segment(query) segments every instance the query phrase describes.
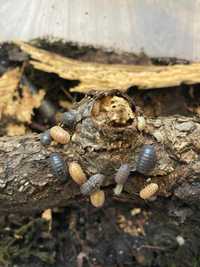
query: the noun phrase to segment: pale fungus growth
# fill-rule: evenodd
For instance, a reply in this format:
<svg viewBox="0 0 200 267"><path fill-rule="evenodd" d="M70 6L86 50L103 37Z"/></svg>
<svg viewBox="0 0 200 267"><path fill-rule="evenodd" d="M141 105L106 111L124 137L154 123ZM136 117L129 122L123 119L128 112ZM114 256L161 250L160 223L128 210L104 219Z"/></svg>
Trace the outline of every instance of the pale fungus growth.
<svg viewBox="0 0 200 267"><path fill-rule="evenodd" d="M129 103L125 98L117 96L106 96L101 99L97 101L96 102L93 107L92 112L92 113L96 120L101 121L101 123L111 124L118 125L124 125L131 122L135 117L135 115Z"/></svg>
<svg viewBox="0 0 200 267"><path fill-rule="evenodd" d="M178 235L176 238L176 240L179 245L179 246L183 246L185 244L185 240L182 236Z"/></svg>
<svg viewBox="0 0 200 267"><path fill-rule="evenodd" d="M124 98L116 96L113 96L112 99L110 99L111 102L109 107L108 107L104 109L109 110L108 117L109 115L110 121L117 123L115 124L126 124L129 119L133 119L134 117L133 113L129 105L128 104L127 100L124 99Z"/></svg>

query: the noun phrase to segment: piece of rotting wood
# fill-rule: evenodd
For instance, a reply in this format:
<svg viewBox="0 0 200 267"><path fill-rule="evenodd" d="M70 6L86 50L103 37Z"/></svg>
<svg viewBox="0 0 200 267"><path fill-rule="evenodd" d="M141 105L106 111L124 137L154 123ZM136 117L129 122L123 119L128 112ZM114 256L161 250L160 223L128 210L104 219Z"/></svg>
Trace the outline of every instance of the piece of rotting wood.
<svg viewBox="0 0 200 267"><path fill-rule="evenodd" d="M3 74L0 79L0 97L1 101L0 106L0 119L4 113L10 113L7 110L12 103L13 101L13 97L15 96L16 92L20 79L21 75L19 67L14 69L10 70Z"/></svg>
<svg viewBox="0 0 200 267"><path fill-rule="evenodd" d="M4 116L8 116L16 119L21 122L25 122L30 123L31 121L31 117L33 113L33 109L39 107L44 97L45 93L43 90L38 91L37 93L33 95L26 86L23 86L20 95L18 88L20 82L21 76L21 69L17 67L7 71L0 77L0 118Z"/></svg>
<svg viewBox="0 0 200 267"><path fill-rule="evenodd" d="M95 88L95 90L110 90L118 88L123 91L125 91L132 86L136 86L140 89L151 89L169 87L177 86L183 83L188 84L200 83L200 63L194 63L186 65L181 64L170 66L155 66L151 65L145 66L130 65L110 64L87 63L61 56L35 47L29 44L22 42L16 42L17 45L25 52L31 56L30 62L33 66L35 68L45 72L54 73L58 74L62 78L72 80L80 80L80 84L70 90L73 92L79 92L86 93Z"/></svg>
<svg viewBox="0 0 200 267"><path fill-rule="evenodd" d="M194 189L198 186L198 180L200 173L200 161L199 156L200 144L199 140L200 132L200 123L198 118L194 117L174 116L150 118L146 118L144 131L138 131L137 117L141 116L141 112L127 94L115 90L107 92L98 92L88 95L81 101L75 104L73 108L78 114L76 124L71 134L71 140L67 145L55 144L44 146L40 143L40 136L35 134L18 137L0 137L0 210L6 212L30 212L58 206L64 206L84 201L87 197L81 195L80 186L69 179L64 183L52 173L49 158L52 153L60 153L67 167L69 162L77 161L88 178L100 172L105 178L100 189L105 191L108 199L113 197L113 190L109 190L116 185L114 179L117 169L124 163L128 164L131 170L135 169L139 153L143 144L153 144L157 155L155 168L147 176L132 172L124 189L127 199L131 198L133 202L144 201L135 196L146 186L146 179L150 178L152 183L156 183L159 188L157 193L159 202L159 196L167 197L175 192L186 183L195 185L186 194L191 201L199 198L199 191ZM154 134L159 131L162 138L162 143L155 139ZM98 112L93 112L96 102L98 102Z"/></svg>

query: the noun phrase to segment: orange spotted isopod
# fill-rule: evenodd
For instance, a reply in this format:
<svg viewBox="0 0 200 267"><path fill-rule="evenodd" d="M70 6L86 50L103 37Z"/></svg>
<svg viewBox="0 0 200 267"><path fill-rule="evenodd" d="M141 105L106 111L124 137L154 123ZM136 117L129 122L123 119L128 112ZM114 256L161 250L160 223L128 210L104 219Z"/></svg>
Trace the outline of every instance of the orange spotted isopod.
<svg viewBox="0 0 200 267"><path fill-rule="evenodd" d="M102 207L105 201L105 192L103 190L100 190L96 191L92 193L91 193L90 197L90 201L93 206L97 208Z"/></svg>
<svg viewBox="0 0 200 267"><path fill-rule="evenodd" d="M159 189L158 184L154 183L151 183L149 184L141 190L139 194L141 198L145 200L151 198L158 190Z"/></svg>
<svg viewBox="0 0 200 267"><path fill-rule="evenodd" d="M61 144L67 144L70 140L70 134L61 127L59 126L55 126L50 129L50 134L53 140Z"/></svg>
<svg viewBox="0 0 200 267"><path fill-rule="evenodd" d="M79 163L78 163L74 161L75 162L70 162L68 166L69 168L68 170L71 177L78 185L80 185L84 184L87 180L86 174L84 172L82 168Z"/></svg>

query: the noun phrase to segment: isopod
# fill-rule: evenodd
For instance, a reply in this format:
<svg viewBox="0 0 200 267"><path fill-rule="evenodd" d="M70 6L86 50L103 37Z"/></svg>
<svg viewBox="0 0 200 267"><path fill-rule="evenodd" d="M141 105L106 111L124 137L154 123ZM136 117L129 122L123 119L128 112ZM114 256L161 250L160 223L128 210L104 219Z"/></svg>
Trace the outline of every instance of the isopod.
<svg viewBox="0 0 200 267"><path fill-rule="evenodd" d="M50 129L50 134L52 138L52 139L61 144L67 144L70 140L70 134L62 128L59 126L55 126Z"/></svg>
<svg viewBox="0 0 200 267"><path fill-rule="evenodd" d="M122 193L123 187L124 185L127 180L130 173L130 168L128 164L123 164L118 170L115 176L115 181L117 184L114 190L114 194L116 195L120 195L121 191Z"/></svg>
<svg viewBox="0 0 200 267"><path fill-rule="evenodd" d="M141 190L139 194L142 199L148 199L152 197L157 192L159 187L158 188L158 184L154 183L151 183L149 184L144 188Z"/></svg>
<svg viewBox="0 0 200 267"><path fill-rule="evenodd" d="M50 164L54 175L59 179L64 182L66 182L68 179L68 173L66 167L65 162L63 158L60 154L55 152L50 155Z"/></svg>
<svg viewBox="0 0 200 267"><path fill-rule="evenodd" d="M62 122L65 126L69 127L73 127L76 121L76 116L77 114L75 110L71 110L62 114Z"/></svg>
<svg viewBox="0 0 200 267"><path fill-rule="evenodd" d="M102 207L105 201L105 192L103 190L100 190L96 191L92 193L91 192L90 198L91 204L95 207L97 208Z"/></svg>
<svg viewBox="0 0 200 267"><path fill-rule="evenodd" d="M74 162L70 162L68 166L69 168L69 173L71 177L76 183L80 185L84 184L87 180L87 178L83 170L79 164L80 163Z"/></svg>
<svg viewBox="0 0 200 267"><path fill-rule="evenodd" d="M49 145L51 143L52 139L50 133L50 131L48 130L46 131L40 135L40 140L41 144L45 146L45 145Z"/></svg>
<svg viewBox="0 0 200 267"><path fill-rule="evenodd" d="M105 176L101 174L96 174L92 176L87 180L87 182L82 185L80 189L82 194L85 195L89 195L93 192L98 190L102 184L105 178Z"/></svg>
<svg viewBox="0 0 200 267"><path fill-rule="evenodd" d="M153 145L144 145L141 150L139 154L138 160L137 162L136 169L139 173L146 174L147 174L152 171L155 166L156 162L156 153L155 149Z"/></svg>

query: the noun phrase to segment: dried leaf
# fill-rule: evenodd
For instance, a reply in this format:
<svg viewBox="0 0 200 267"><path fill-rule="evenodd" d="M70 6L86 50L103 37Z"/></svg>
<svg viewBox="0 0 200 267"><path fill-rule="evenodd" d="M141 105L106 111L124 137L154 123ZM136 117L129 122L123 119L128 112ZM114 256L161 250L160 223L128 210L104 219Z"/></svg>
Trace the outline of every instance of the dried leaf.
<svg viewBox="0 0 200 267"><path fill-rule="evenodd" d="M20 48L31 56L33 60L30 62L35 68L46 72L59 74L58 75L65 79L76 80L80 80L80 84L70 90L74 92L82 92L86 93L92 89L99 90L109 90L118 88L123 91L125 91L132 86L136 86L140 89L160 88L164 87L179 86L181 83L190 84L200 83L200 63L195 63L188 65L158 66L117 65L90 63L83 62L71 59L54 54L54 53L43 50L22 42L17 42Z"/></svg>

